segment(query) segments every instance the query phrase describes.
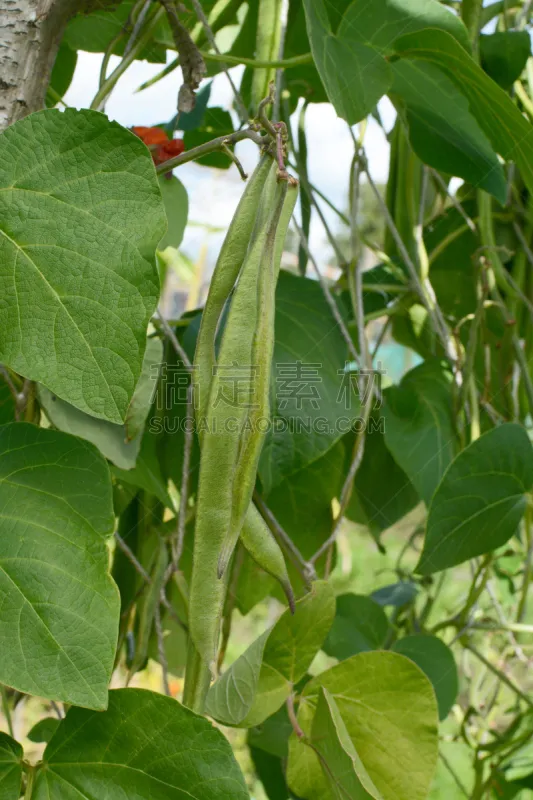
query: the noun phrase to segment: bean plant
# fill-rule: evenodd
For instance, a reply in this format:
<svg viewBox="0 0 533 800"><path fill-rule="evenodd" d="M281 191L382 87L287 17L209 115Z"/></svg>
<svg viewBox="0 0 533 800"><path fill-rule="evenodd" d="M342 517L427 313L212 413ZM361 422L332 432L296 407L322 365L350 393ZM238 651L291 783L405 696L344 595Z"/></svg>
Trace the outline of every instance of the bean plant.
<svg viewBox="0 0 533 800"><path fill-rule="evenodd" d="M0 670L4 730L0 735L0 800L246 800L390 800L528 798L533 790L532 604L533 546L533 73L530 0L188 0L122 0L73 7L56 25L41 64L39 93L0 106L11 122L0 135ZM219 251L210 284L178 319L159 305L188 221L187 183L180 166L192 162L242 177L241 198ZM307 141L310 106L329 102L354 143L345 171L350 193L339 208L311 180ZM127 129L105 116L106 103L126 70L142 59L160 66L141 92L165 77L177 100L174 118ZM65 100L80 50L102 54L98 88L90 108L72 109ZM379 125L391 148L387 186L377 184L365 151ZM396 381L385 366L387 346L409 352L412 366ZM231 87L231 108L214 107L209 96L214 79ZM239 142L254 150L256 165L246 176ZM48 710L32 728L32 695ZM383 98L395 111L392 129L382 123ZM47 12L40 10L29 27L37 32ZM330 249L315 250L318 230Z"/></svg>

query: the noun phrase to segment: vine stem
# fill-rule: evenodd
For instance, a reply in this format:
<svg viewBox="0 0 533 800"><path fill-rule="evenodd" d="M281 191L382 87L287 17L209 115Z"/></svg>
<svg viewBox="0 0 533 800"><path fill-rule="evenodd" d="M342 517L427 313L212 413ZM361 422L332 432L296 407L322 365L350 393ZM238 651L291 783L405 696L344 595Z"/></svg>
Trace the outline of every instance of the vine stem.
<svg viewBox="0 0 533 800"><path fill-rule="evenodd" d="M247 110L242 98L228 70L228 66L218 48L216 41L215 36L199 0L192 0L192 4L196 14L203 27L207 40L217 56L222 56L220 61L223 70L230 85L235 98L237 109L242 123L246 123L248 118Z"/></svg>
<svg viewBox="0 0 533 800"><path fill-rule="evenodd" d="M465 645L466 649L473 653L476 657L482 663L522 700L527 704L529 708L533 708L533 700L526 694L503 672L491 662L479 651L471 644L469 643Z"/></svg>
<svg viewBox="0 0 533 800"><path fill-rule="evenodd" d="M259 145L264 145L269 141L269 137L265 137L253 130L247 128L243 130L235 132L231 134L218 137L183 153L156 166L157 174L166 173L183 164L194 160L212 152L219 150L223 150L230 145L246 139L250 139Z"/></svg>
<svg viewBox="0 0 533 800"><path fill-rule="evenodd" d="M155 29L165 15L164 9L160 8L156 12L146 27L144 32L133 45L127 55L124 56L116 68L100 87L91 103L90 108L94 110L102 110L106 100L120 78L138 56L144 47L148 44Z"/></svg>
<svg viewBox="0 0 533 800"><path fill-rule="evenodd" d="M26 762L24 762L24 765L27 777L26 789L24 795L24 800L31 800L33 793L36 771L36 767Z"/></svg>
<svg viewBox="0 0 533 800"><path fill-rule="evenodd" d="M316 260L310 250L306 235L294 218L292 223L302 243L304 249L311 263L318 278L322 291L334 318L338 325L349 351L351 356L356 363L360 363L360 358L352 339L328 285L321 273Z"/></svg>
<svg viewBox="0 0 533 800"><path fill-rule="evenodd" d="M451 361L455 362L455 355L450 349L450 344L447 332L447 327L431 286L428 280L422 282L416 267L411 258L386 204L370 173L367 159L365 154L361 151L362 167L365 172L367 179L385 219L387 225L409 272L411 280L432 322L434 329L441 340L445 352Z"/></svg>
<svg viewBox="0 0 533 800"><path fill-rule="evenodd" d="M171 696L168 675L168 663L165 650L164 636L162 627L160 605L157 604L154 615L154 624L157 638L158 656L162 671L162 679L164 692L167 696Z"/></svg>

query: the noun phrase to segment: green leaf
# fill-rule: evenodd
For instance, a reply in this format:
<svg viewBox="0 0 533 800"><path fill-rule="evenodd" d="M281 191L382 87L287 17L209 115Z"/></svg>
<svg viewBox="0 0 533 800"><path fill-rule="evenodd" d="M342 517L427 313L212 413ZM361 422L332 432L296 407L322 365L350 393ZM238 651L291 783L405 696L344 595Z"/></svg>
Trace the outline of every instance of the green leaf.
<svg viewBox="0 0 533 800"><path fill-rule="evenodd" d="M342 35L334 36L325 6L321 0L304 0L308 34L315 63L329 98L339 116L343 118L351 125L358 122L369 114L383 95L388 91L391 81L390 65L372 48L360 42L351 27L345 28Z"/></svg>
<svg viewBox="0 0 533 800"><path fill-rule="evenodd" d="M231 116L228 111L218 107L210 107L206 109L201 126L185 131L184 136L185 149L189 150L201 145L217 137L233 133L234 128ZM206 166L223 169L227 169L232 165L232 160L224 153L220 151L210 153L200 158L196 159L196 163Z"/></svg>
<svg viewBox="0 0 533 800"><path fill-rule="evenodd" d="M148 339L143 362L143 369L127 412L125 425L118 425L89 415L62 400L43 386L38 385L38 395L39 401L51 423L60 430L80 437L96 445L102 454L116 466L125 470L130 470L135 466L141 445L142 431L155 391L158 372L162 357L162 342L157 339Z"/></svg>
<svg viewBox="0 0 533 800"><path fill-rule="evenodd" d="M96 111L49 110L28 116L1 133L0 142L0 288L6 302L0 313L0 361L24 376L44 384L53 393L91 415L119 424L123 421L141 371L148 322L156 306L159 294L154 250L164 231L164 212L150 152L137 137Z"/></svg>
<svg viewBox="0 0 533 800"><path fill-rule="evenodd" d="M254 702L262 664L265 645L271 631L266 631L252 643L249 647L217 681L213 684L208 693L205 710L208 715L219 720L223 720L226 724L237 725L245 718Z"/></svg>
<svg viewBox="0 0 533 800"><path fill-rule="evenodd" d="M32 799L37 800L87 798L105 798L109 800L147 800L181 800L186 797L204 800L249 800L244 779L226 739L209 721L193 713L171 698L140 689L122 689L109 692L109 709L101 714L75 708L70 710L45 750L43 764L38 772Z"/></svg>
<svg viewBox="0 0 533 800"><path fill-rule="evenodd" d="M48 743L56 731L60 723L60 719L53 717L46 717L40 720L32 727L27 736L29 740L35 743Z"/></svg>
<svg viewBox="0 0 533 800"><path fill-rule="evenodd" d="M22 764L23 756L23 748L19 743L5 733L0 732L0 800L18 800L21 794L21 790L23 766Z"/></svg>
<svg viewBox="0 0 533 800"><path fill-rule="evenodd" d="M430 682L417 666L403 656L385 650L356 655L312 679L303 690L298 711L298 721L305 735L310 736L321 689L325 688L334 698L350 739L372 781L385 800L426 800L436 766L438 753L437 710L434 692ZM332 795L328 788L317 755L294 735L291 737L288 769L288 784L295 794L310 800L331 800Z"/></svg>
<svg viewBox="0 0 533 800"><path fill-rule="evenodd" d="M259 474L265 493L269 494L283 479L314 462L328 451L349 429L360 410L359 399L348 376L344 374L347 355L346 344L326 302L317 281L297 276L281 270L276 293L275 348L274 348L271 396L272 428L267 434L259 466Z"/></svg>
<svg viewBox="0 0 533 800"><path fill-rule="evenodd" d="M368 798L383 799L366 770L354 746L334 698L326 688L320 687L317 706L312 725L311 740L313 748L318 755L328 785L337 800L348 798L355 800L367 800Z"/></svg>
<svg viewBox="0 0 533 800"><path fill-rule="evenodd" d="M413 635L402 638L394 644L392 649L412 660L428 677L434 688L437 700L440 720L445 720L456 699L458 691L458 675L455 660L451 649L437 637L426 635Z"/></svg>
<svg viewBox="0 0 533 800"><path fill-rule="evenodd" d="M452 376L438 360L429 360L407 373L398 386L389 388L384 392L385 442L397 463L406 473L424 501L428 506L444 473L457 452L457 441L454 424L452 388Z"/></svg>
<svg viewBox="0 0 533 800"><path fill-rule="evenodd" d="M483 71L454 38L444 31L430 29L402 37L395 44L396 50L402 59L418 60L438 66L456 85L469 102L470 110L491 142L494 149L506 160L515 161L529 190L533 192L533 147L532 126L523 116L507 94L491 79Z"/></svg>
<svg viewBox="0 0 533 800"><path fill-rule="evenodd" d="M46 102L47 107L52 107L56 105L57 101L57 95L61 98L64 96L70 85L74 74L77 62L77 52L71 49L66 43L62 42L58 51L50 79L50 88L54 90L55 95L51 93L47 89Z"/></svg>
<svg viewBox="0 0 533 800"><path fill-rule="evenodd" d="M372 592L371 598L379 605L385 607L390 606L401 608L412 603L416 598L418 591L417 585L410 581L401 581L382 587Z"/></svg>
<svg viewBox="0 0 533 800"><path fill-rule="evenodd" d="M383 419L373 415L368 423L363 458L354 481L353 490L347 510L347 516L350 520L367 526L374 537L379 538L380 534L401 519L419 503L419 496L406 474L395 461L385 443ZM383 480L385 474L387 479Z"/></svg>
<svg viewBox="0 0 533 800"><path fill-rule="evenodd" d="M369 597L363 595L349 594L337 596L336 605L336 615L331 629L322 649L329 655L341 660L348 658L360 652L378 649L383 647L390 628L386 614L378 604Z"/></svg>
<svg viewBox="0 0 533 800"><path fill-rule="evenodd" d="M473 557L487 553L505 544L516 531L527 504L526 496L533 484L533 448L525 431L519 424L507 423L487 432L461 452L451 464L437 489L430 507L424 548L416 572L427 575L461 563Z"/></svg>
<svg viewBox="0 0 533 800"><path fill-rule="evenodd" d="M398 37L413 33L428 28L443 30L455 38L466 51L470 52L469 38L465 27L459 18L447 9L437 0L371 0L354 0L345 12L338 30L338 36L348 35L355 37L386 55L394 53L394 43Z"/></svg>
<svg viewBox="0 0 533 800"><path fill-rule="evenodd" d="M129 0L118 3L111 11L92 6L97 9L89 13L79 13L68 22L64 36L64 41L74 50L82 50L90 52L105 53L113 40L116 40L112 52L116 55L123 55L125 47L129 37L125 35L117 39L119 35L124 33L135 4ZM137 57L155 63L166 63L166 47L174 47L172 36L167 22L164 20L156 27L151 42Z"/></svg>
<svg viewBox="0 0 533 800"><path fill-rule="evenodd" d="M188 217L188 194L183 184L173 174L169 177L163 175L159 177L159 185L165 208L168 226L167 231L163 238L158 245L158 250L163 250L168 246L178 248L182 241Z"/></svg>
<svg viewBox="0 0 533 800"><path fill-rule="evenodd" d="M429 63L400 60L392 64L393 81L390 93L396 101L400 99L400 107L404 107L411 146L422 161L436 169L462 178L494 195L501 203L505 203L507 188L503 169L489 140L470 110L468 101L452 81L437 67Z"/></svg>
<svg viewBox="0 0 533 800"><path fill-rule="evenodd" d="M111 483L107 465L95 447L82 440L60 432L41 429L25 423L15 423L0 427L0 594L4 599L0 609L0 640L10 642L10 647L0 649L0 682L24 692L100 710L106 707L108 687L114 662L119 616L119 595L108 571L109 559L105 538L112 533L114 524Z"/></svg>
<svg viewBox="0 0 533 800"><path fill-rule="evenodd" d="M482 34L479 39L479 46L481 65L485 72L505 90L509 89L522 73L531 53L531 39L528 31L504 31L488 35Z"/></svg>
<svg viewBox="0 0 533 800"><path fill-rule="evenodd" d="M327 582L315 582L311 592L297 602L295 614L285 611L271 630L260 636L209 690L206 705L206 712L222 723L247 727L256 726L279 709L291 692L293 687L304 675L326 637L334 617L334 594Z"/></svg>

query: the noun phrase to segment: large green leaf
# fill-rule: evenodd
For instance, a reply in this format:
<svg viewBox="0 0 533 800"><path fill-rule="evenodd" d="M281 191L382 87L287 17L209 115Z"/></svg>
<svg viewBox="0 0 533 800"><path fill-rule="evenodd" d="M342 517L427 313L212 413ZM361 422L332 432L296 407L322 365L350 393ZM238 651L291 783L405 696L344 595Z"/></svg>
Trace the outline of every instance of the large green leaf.
<svg viewBox="0 0 533 800"><path fill-rule="evenodd" d="M259 475L264 489L267 494L285 478L315 461L329 450L347 431L360 409L359 398L343 372L347 355L346 345L317 281L300 277L281 271L276 293L275 346L273 360L271 400L272 429L268 432L260 460Z"/></svg>
<svg viewBox="0 0 533 800"><path fill-rule="evenodd" d="M398 37L428 28L445 30L456 39L466 51L470 51L469 38L465 27L459 18L448 10L437 0L371 0L354 0L346 10L338 30L338 36L351 36L375 48L381 53L389 55L394 52L394 43Z"/></svg>
<svg viewBox="0 0 533 800"><path fill-rule="evenodd" d="M327 582L315 582L312 591L297 602L295 614L285 611L272 629L254 641L244 653L209 690L206 705L206 712L222 723L249 727L256 726L279 709L297 683L304 675L323 642L333 621L335 610L333 591Z"/></svg>
<svg viewBox="0 0 533 800"><path fill-rule="evenodd" d="M119 616L119 596L108 570L109 559L105 539L112 531L114 523L111 484L108 467L95 447L82 440L60 432L37 428L24 422L0 426L0 582L0 681L21 691L96 709L105 708L116 647Z"/></svg>
<svg viewBox="0 0 533 800"><path fill-rule="evenodd" d="M400 37L395 44L396 51L402 59L417 60L437 66L453 81L469 102L470 110L491 142L494 149L506 160L515 161L529 190L533 192L533 136L531 123L526 120L507 94L486 74L451 35L441 30L430 29Z"/></svg>
<svg viewBox="0 0 533 800"><path fill-rule="evenodd" d="M148 322L160 296L155 265L155 247L165 230L165 215L150 153L138 138L96 111L48 110L25 117L0 135L0 265L0 360L24 376L40 382L57 395L87 413L117 423L123 421L141 371Z"/></svg>
<svg viewBox="0 0 533 800"><path fill-rule="evenodd" d="M419 503L419 496L405 473L393 458L385 442L383 419L373 415L368 425L362 462L355 478L352 493L346 514L350 520L367 526L376 539L385 530L401 519ZM386 480L382 479L386 474Z"/></svg>
<svg viewBox="0 0 533 800"><path fill-rule="evenodd" d="M420 667L432 683L437 699L440 720L444 720L455 702L458 691L458 675L455 660L452 652L448 646L437 637L426 635L411 635L398 640L393 646L393 650L409 658Z"/></svg>
<svg viewBox="0 0 533 800"><path fill-rule="evenodd" d="M20 744L5 733L0 732L0 800L18 800L21 794L23 749Z"/></svg>
<svg viewBox="0 0 533 800"><path fill-rule="evenodd" d="M385 392L385 402L383 411L385 419L385 442L397 463L406 473L424 501L428 505L445 471L457 452L457 443L453 415L452 376L438 360L431 360L425 362L405 375L399 386L389 388Z"/></svg>
<svg viewBox="0 0 533 800"><path fill-rule="evenodd" d="M467 100L452 81L437 67L432 64L401 60L392 64L393 80L391 94L396 101L400 99L400 107L404 106L411 144L415 152L423 162L446 173L460 177L492 194L503 204L506 198L506 182L503 170L489 140L472 114Z"/></svg>
<svg viewBox="0 0 533 800"><path fill-rule="evenodd" d="M531 52L531 39L528 31L504 31L486 35L481 35L479 41L479 47L481 64L486 73L504 89L509 89L520 76L525 67Z"/></svg>
<svg viewBox="0 0 533 800"><path fill-rule="evenodd" d="M391 77L389 65L373 48L361 43L351 30L345 30L342 36L336 36L332 30L330 21L323 0L304 0L308 34L315 63L329 98L338 114L350 124L354 124L367 116L390 87Z"/></svg>
<svg viewBox="0 0 533 800"><path fill-rule="evenodd" d="M516 531L527 504L526 496L533 484L533 448L525 430L519 424L507 423L487 432L459 454L449 467L436 491L430 507L425 541L417 572L427 575L461 563L466 560L491 551L505 544Z"/></svg>
<svg viewBox="0 0 533 800"><path fill-rule="evenodd" d="M363 595L349 594L337 596L336 605L336 616L323 648L326 653L341 660L348 658L358 653L376 649L381 649L384 645L390 626L386 615L382 608L371 598Z"/></svg>
<svg viewBox="0 0 533 800"><path fill-rule="evenodd" d="M382 795L376 788L366 770L354 746L334 698L327 689L321 687L312 727L311 740L314 750L318 755L328 785L334 797L338 800L349 798L353 800L382 800Z"/></svg>
<svg viewBox="0 0 533 800"><path fill-rule="evenodd" d="M313 720L322 688L326 689L334 699L344 722L350 739L369 776L385 800L425 800L435 771L438 753L437 710L434 692L430 682L420 669L405 657L386 651L378 651L356 655L312 679L304 688L298 711L298 722L307 737L311 734ZM296 794L309 800L330 800L334 797L327 785L317 755L294 735L291 737L288 769L288 784Z"/></svg>
<svg viewBox="0 0 533 800"><path fill-rule="evenodd" d="M121 689L110 692L108 711L99 714L81 709L71 709L46 748L42 765L39 769L32 798L36 800L74 800L78 798L105 798L109 800L183 800L187 798L202 800L249 800L244 779L226 739L209 721L195 714L169 697L140 689Z"/></svg>

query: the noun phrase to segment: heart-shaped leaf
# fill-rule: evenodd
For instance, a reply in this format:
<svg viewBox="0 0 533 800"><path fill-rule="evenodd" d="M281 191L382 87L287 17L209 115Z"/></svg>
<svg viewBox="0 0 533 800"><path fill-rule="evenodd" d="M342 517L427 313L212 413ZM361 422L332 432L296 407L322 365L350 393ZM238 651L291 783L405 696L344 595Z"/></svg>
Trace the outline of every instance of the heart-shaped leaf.
<svg viewBox="0 0 533 800"><path fill-rule="evenodd" d="M505 544L516 531L526 506L526 496L533 484L533 448L523 427L509 422L487 432L459 454L449 467L436 491L430 507L424 546L417 570L420 574L427 575L461 563L473 557L487 553Z"/></svg>
<svg viewBox="0 0 533 800"><path fill-rule="evenodd" d="M371 780L385 800L426 800L436 766L438 753L437 708L434 691L427 677L411 660L386 650L357 654L312 679L305 687L301 696L298 712L298 722L305 736L311 737L314 719L321 691L325 688L335 701L353 746ZM293 734L290 741L288 769L288 784L297 796L312 800L331 800L331 792L322 770L319 758L311 748Z"/></svg>
<svg viewBox="0 0 533 800"><path fill-rule="evenodd" d="M109 692L109 709L102 714L76 708L70 710L45 750L43 761L38 769L32 800L66 800L70 798L105 798L109 800L182 800L187 797L202 800L249 800L244 779L226 739L208 720L193 713L171 698L149 691L134 689L122 689Z"/></svg>
<svg viewBox="0 0 533 800"><path fill-rule="evenodd" d="M19 800L21 793L21 788L23 767L22 763L23 757L23 748L19 743L5 733L0 732L0 800Z"/></svg>
<svg viewBox="0 0 533 800"><path fill-rule="evenodd" d="M105 538L112 533L114 524L111 481L107 464L93 445L64 433L35 427L26 423L14 423L0 427L0 597L0 640L10 645L0 647L0 681L21 691L90 708L105 709L116 647L119 616L119 598L117 588L109 574L109 558Z"/></svg>
<svg viewBox="0 0 533 800"><path fill-rule="evenodd" d="M2 132L0 139L0 361L28 378L44 384L53 393L91 415L117 423L123 422L141 371L148 322L160 297L154 251L165 230L165 214L150 152L136 136L96 111L67 109L63 112L51 109L28 116Z"/></svg>

